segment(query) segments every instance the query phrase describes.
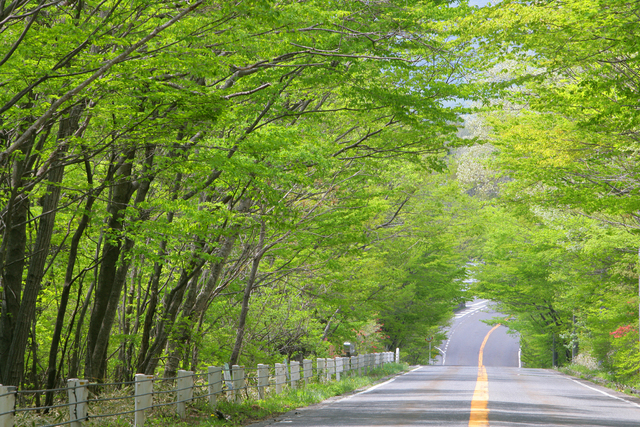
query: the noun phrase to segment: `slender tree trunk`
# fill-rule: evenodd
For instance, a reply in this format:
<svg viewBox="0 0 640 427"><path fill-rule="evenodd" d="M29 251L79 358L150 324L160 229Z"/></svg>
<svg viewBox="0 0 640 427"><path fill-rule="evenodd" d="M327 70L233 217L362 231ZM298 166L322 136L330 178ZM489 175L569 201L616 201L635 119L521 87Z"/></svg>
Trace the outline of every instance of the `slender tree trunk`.
<svg viewBox="0 0 640 427"><path fill-rule="evenodd" d="M150 345L151 330L156 313L159 297L159 283L163 266L163 262L156 261L154 265L154 270L153 275L150 281L150 292L149 303L146 310L143 326L143 330L141 344L137 360L137 372L147 372L144 365ZM173 191L172 200L176 201L178 192L183 175L179 172L176 176L176 182ZM167 240L161 241L158 253L162 260L166 255ZM173 223L174 212L167 212L167 224Z"/></svg>
<svg viewBox="0 0 640 427"><path fill-rule="evenodd" d="M128 256L135 243L133 239L126 237L124 241L124 245L120 251L120 265L117 269L110 290L107 303L102 315L102 319L96 335L92 352L91 373L99 379L105 377L106 369L106 356L112 328L120 301L120 296L125 285L127 273L131 264ZM147 145L145 155L145 162L136 193L134 206L139 207L141 203L145 201L153 176L152 171L155 146ZM134 187L129 178L127 189L127 201L131 197ZM148 218L148 213L140 211L136 220L145 222ZM131 169L129 165L127 176L131 177ZM98 297L96 293L96 302Z"/></svg>
<svg viewBox="0 0 640 427"><path fill-rule="evenodd" d="M13 193L10 199L5 221L6 226L2 244L0 263L2 278L2 313L0 321L0 364L2 385L20 385L14 379L11 371L13 367L6 364L14 337L14 330L19 319L19 313L21 301L23 271L25 262L26 238L26 228L28 205L28 198L18 190L22 185L24 160L16 160L14 164L12 180Z"/></svg>
<svg viewBox="0 0 640 427"><path fill-rule="evenodd" d="M201 270L203 263L197 263L198 258L194 256L190 262L187 268L183 269L179 281L166 298L164 304L163 317L158 321L156 337L140 366L145 374L150 375L154 373L160 358L160 356L166 345L181 304L184 295L189 282L193 275Z"/></svg>
<svg viewBox="0 0 640 427"><path fill-rule="evenodd" d="M229 364L232 366L237 364L240 354L244 337L246 321L249 310L249 303L251 295L255 282L259 265L264 254L264 248L265 230L266 226L264 220L261 223L260 235L257 250L252 262L252 266L244 291L240 315L238 321L236 337Z"/></svg>
<svg viewBox="0 0 640 427"><path fill-rule="evenodd" d="M73 279L73 274L78 252L78 248L81 238L89 223L91 211L97 195L90 194L84 208L84 213L72 238L70 246L64 283L60 298L60 304L58 310L52 341L49 353L49 359L47 373L47 380L46 389L52 389L56 388L56 381L57 373L56 369L58 352L61 337ZM46 394L46 399L45 406L51 406L53 403L53 392Z"/></svg>
<svg viewBox="0 0 640 427"><path fill-rule="evenodd" d="M191 324L186 316L183 309L183 318L178 320L177 330L174 338L169 340L167 348L167 361L165 365L165 370L163 376L166 378L172 378L176 377L180 362L184 357L187 352L187 348L191 332ZM195 301L200 273L198 273L189 282L186 298L183 305L185 307L191 307Z"/></svg>
<svg viewBox="0 0 640 427"><path fill-rule="evenodd" d="M60 198L60 186L64 173L64 166L58 165L49 170L47 192L43 199L42 208L43 212L39 224L34 248L31 257L21 303L10 349L5 362L5 384L19 384L24 371L24 356L28 337L35 315L37 300L50 247L51 239L55 225L56 212ZM58 159L67 152L67 139L75 133L79 126L80 117L84 108L83 104L78 104L71 112L70 116L60 121L58 136L58 150L56 155ZM51 164L56 165L55 159Z"/></svg>
<svg viewBox="0 0 640 427"><path fill-rule="evenodd" d="M104 338L103 323L106 319L108 307L112 294L119 294L119 290L115 289L116 283L117 264L122 250L122 236L124 213L133 191L132 184L130 180L132 171L132 163L135 153L135 149L131 149L123 155L125 159L115 176L116 184L113 189L111 198L107 210L111 215L107 228L107 235L104 242L102 262L95 292L94 304L91 314L87 339L87 348L85 372L85 378L92 380L98 379L103 367L103 358L105 347L103 341L97 346L99 340Z"/></svg>

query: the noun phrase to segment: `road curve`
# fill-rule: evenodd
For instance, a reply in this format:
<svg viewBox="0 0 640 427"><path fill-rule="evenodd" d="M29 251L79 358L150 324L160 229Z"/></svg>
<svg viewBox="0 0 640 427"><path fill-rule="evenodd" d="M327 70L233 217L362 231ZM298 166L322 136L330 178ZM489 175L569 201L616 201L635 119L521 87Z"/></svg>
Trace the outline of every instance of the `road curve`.
<svg viewBox="0 0 640 427"><path fill-rule="evenodd" d="M487 300L477 300L462 311L457 313L451 327L447 331L448 339L441 348L441 356L435 360L435 364L474 366L478 366L478 355L481 344L492 327L483 321L505 316L491 309L491 302ZM501 326L492 333L485 348L483 365L488 366L520 367L519 355L519 340L515 335L508 333L507 327Z"/></svg>

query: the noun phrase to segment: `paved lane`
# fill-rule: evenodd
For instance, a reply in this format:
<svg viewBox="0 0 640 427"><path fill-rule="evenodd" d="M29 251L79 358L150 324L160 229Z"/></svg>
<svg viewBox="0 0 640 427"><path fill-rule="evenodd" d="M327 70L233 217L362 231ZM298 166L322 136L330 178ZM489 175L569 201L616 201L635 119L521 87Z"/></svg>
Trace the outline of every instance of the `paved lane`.
<svg viewBox="0 0 640 427"><path fill-rule="evenodd" d="M476 300L464 310L456 314L456 318L447 332L448 340L443 345L441 350L444 354L436 359L435 364L454 365L477 366L479 349L484 338L492 327L481 321L503 316L491 308L492 304L489 300ZM491 334L484 351L484 366L519 367L519 341L516 336L507 333L508 329L502 326Z"/></svg>
<svg viewBox="0 0 640 427"><path fill-rule="evenodd" d="M551 370L502 368L488 367L489 385L489 426L560 426L609 427L640 427L640 400L596 385L592 383L567 376Z"/></svg>
<svg viewBox="0 0 640 427"><path fill-rule="evenodd" d="M335 426L355 427L374 426L469 426L470 405L478 373L478 366L425 366L363 393L327 401L320 404L294 411L277 420L260 424L264 426L283 426L306 427ZM486 367L489 380L489 426L543 426L628 427L640 425L640 401L586 382L577 380L550 370Z"/></svg>

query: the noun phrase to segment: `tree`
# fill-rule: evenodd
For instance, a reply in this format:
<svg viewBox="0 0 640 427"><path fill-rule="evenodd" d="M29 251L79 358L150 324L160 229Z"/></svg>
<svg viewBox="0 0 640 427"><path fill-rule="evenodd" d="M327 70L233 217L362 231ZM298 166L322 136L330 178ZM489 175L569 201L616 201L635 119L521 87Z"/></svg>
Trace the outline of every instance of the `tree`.
<svg viewBox="0 0 640 427"><path fill-rule="evenodd" d="M465 69L460 56L467 47L444 29L446 21L469 11L465 6L418 2L275 2L258 0L235 2L135 2L110 4L91 1L34 4L16 1L2 10L5 54L0 62L5 79L0 97L0 201L0 265L3 293L0 376L4 384L24 384L26 348L34 359L47 357L49 388L67 372L100 381L116 369L122 380L139 371L150 373L169 355L168 372L187 360L189 343L201 341L193 332L206 329L217 320L207 312L228 291L244 290L233 316L237 349L232 359L240 358L247 326L257 327L249 308L254 291L264 301L278 292L305 307L321 299L301 297L286 286L288 280L335 275L333 262L354 255L377 239L369 228L389 212L401 212L404 200L375 175L388 166L400 171L406 162L421 162L428 169L436 168L442 153L462 142L454 136L459 110L444 101L468 95L466 86L458 83ZM300 325L307 321L312 331L324 323L323 336L332 335L330 316L338 307L325 302L312 306L318 315L301 315L302 308L273 310L287 315L288 344L279 347L291 349L301 342ZM339 283L317 284L323 296L338 295ZM48 352L25 346L28 339L46 344ZM31 376L36 381L44 375L33 362ZM43 330L38 336L28 335L36 321Z"/></svg>

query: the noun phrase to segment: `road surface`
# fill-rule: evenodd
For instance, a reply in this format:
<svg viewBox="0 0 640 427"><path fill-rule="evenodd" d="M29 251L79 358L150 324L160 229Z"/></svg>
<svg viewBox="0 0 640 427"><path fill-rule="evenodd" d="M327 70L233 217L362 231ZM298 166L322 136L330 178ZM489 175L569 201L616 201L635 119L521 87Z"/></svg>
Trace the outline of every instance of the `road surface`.
<svg viewBox="0 0 640 427"><path fill-rule="evenodd" d="M493 426L515 427L526 426L623 427L640 426L640 400L551 370L519 368L518 339L506 333L505 327L487 325L479 320L500 316L481 302L460 313L449 331L450 340L441 348L444 354L435 365L417 367L410 372L357 394L334 398L313 406L293 411L277 419L260 423L255 426L296 427L342 426L347 427L384 426Z"/></svg>
<svg viewBox="0 0 640 427"><path fill-rule="evenodd" d="M453 322L447 333L449 339L443 345L440 350L443 354L434 361L435 364L478 366L478 351L485 336L493 327L482 322L504 316L492 310L490 300L477 300L467 305L467 308L457 313ZM518 338L514 335L508 333L507 327L501 326L490 335L490 344L484 349L484 366L520 367L520 363Z"/></svg>

